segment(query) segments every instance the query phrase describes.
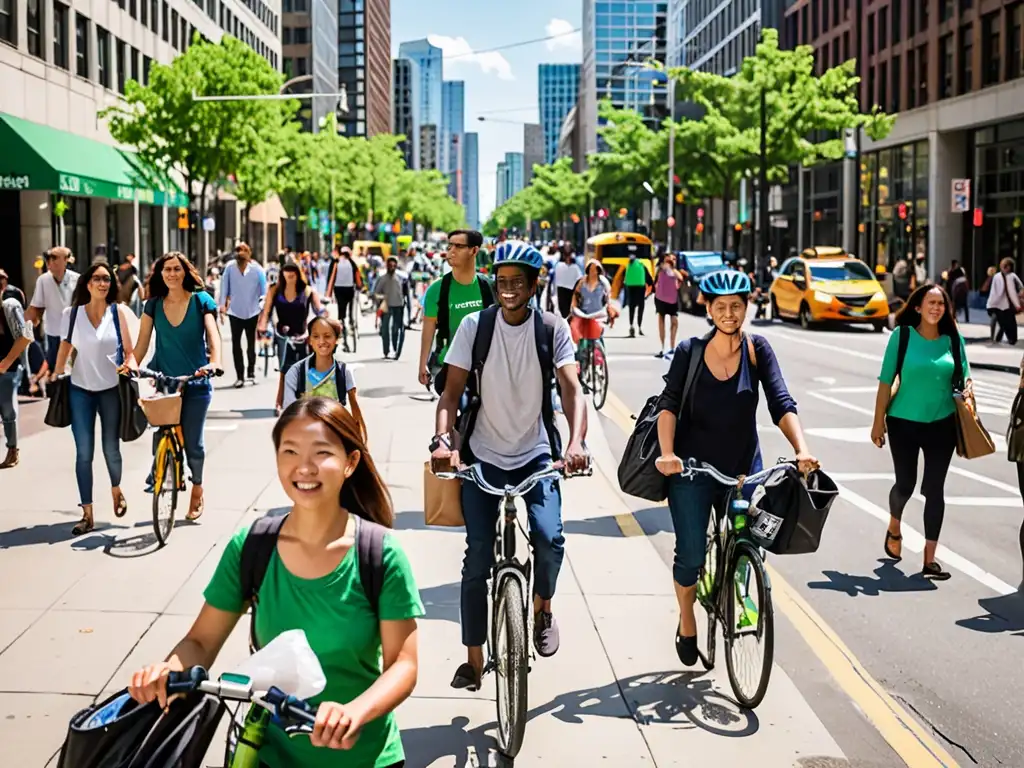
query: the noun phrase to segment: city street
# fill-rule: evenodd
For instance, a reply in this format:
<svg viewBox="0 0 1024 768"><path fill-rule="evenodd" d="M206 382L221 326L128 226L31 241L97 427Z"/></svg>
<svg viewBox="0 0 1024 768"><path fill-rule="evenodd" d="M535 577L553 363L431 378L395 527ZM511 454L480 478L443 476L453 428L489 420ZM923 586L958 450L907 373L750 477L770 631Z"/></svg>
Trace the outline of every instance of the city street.
<svg viewBox="0 0 1024 768"><path fill-rule="evenodd" d="M873 385L885 338L865 332L805 332L793 327L756 328L771 339L799 404L815 452L842 488L820 551L813 556L770 559L777 616L776 664L764 704L751 713L732 703L723 663L711 674L680 668L671 640L677 616L670 571L672 540L667 510L623 498L613 478L629 418L658 387L667 363L654 359L656 327L649 317L646 338L624 339L624 325L609 338L612 393L602 418L591 417L590 444L598 464L594 477L566 482L563 491L567 554L554 607L563 633L561 653L533 664L530 681L530 722L518 765L684 766L693 765L823 768L1024 764L1017 714L1024 672L1015 660L1024 630L1017 538L1021 509L1013 468L999 455L971 463L955 460L940 558L955 576L937 587L917 580L921 505L908 509L904 562L897 566L880 564L889 475L889 456L867 443ZM133 668L162 657L187 630L227 538L239 525L288 502L276 479L271 442L273 388L269 381L245 390L230 390L231 374L220 382L207 428L207 510L199 524L180 523L166 548L154 550L148 499L140 490L149 460L145 439L124 447L128 517L114 522L104 495L105 471L97 461L97 531L72 541L69 530L77 517L71 432L40 427L23 441L22 465L0 476L0 576L7 585L0 604L0 765L53 765L71 715L97 697L124 686ZM351 358L374 457L394 495L397 534L409 554L428 614L420 624L420 677L415 694L398 711L409 768L500 765L494 751L494 679L477 694L454 692L447 684L463 653L459 642L458 607L462 531L423 526L422 475L435 407L415 381L416 332L409 334L402 362L381 361L379 343L365 325L360 354ZM988 372L977 376L983 416L993 433L1001 434L1016 386L1015 376ZM224 671L246 654L247 619L242 621L217 664ZM765 414L761 439L768 458L789 453ZM704 320L682 318L682 333L704 333ZM222 766L222 739L211 747L207 766Z"/></svg>

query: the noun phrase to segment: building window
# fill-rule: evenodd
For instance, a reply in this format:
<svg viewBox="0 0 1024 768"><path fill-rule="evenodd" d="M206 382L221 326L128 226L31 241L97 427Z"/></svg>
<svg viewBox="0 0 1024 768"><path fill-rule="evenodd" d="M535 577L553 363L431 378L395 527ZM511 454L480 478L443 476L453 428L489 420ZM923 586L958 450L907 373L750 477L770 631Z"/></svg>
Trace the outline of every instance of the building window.
<svg viewBox="0 0 1024 768"><path fill-rule="evenodd" d="M822 34L826 33L829 29L829 0L822 0L821 12L822 18ZM735 7L730 5L730 8Z"/></svg>
<svg viewBox="0 0 1024 768"><path fill-rule="evenodd" d="M157 0L151 0L150 13L151 28L154 33L158 33L158 4Z"/></svg>
<svg viewBox="0 0 1024 768"><path fill-rule="evenodd" d="M148 16L149 0L140 0L140 21L143 27L147 27L149 19Z"/></svg>
<svg viewBox="0 0 1024 768"><path fill-rule="evenodd" d="M879 66L878 75L878 98L877 103L881 109L885 110L887 108L888 100L888 62L883 61Z"/></svg>
<svg viewBox="0 0 1024 768"><path fill-rule="evenodd" d="M67 53L67 35L68 7L58 2L54 2L53 7L54 14L53 23L53 62L55 66L66 70L68 66Z"/></svg>
<svg viewBox="0 0 1024 768"><path fill-rule="evenodd" d="M837 68L842 62L840 55L840 39L837 37L832 40L832 65Z"/></svg>
<svg viewBox="0 0 1024 768"><path fill-rule="evenodd" d="M283 29L282 40L282 45L288 45L292 44L292 27L286 27Z"/></svg>
<svg viewBox="0 0 1024 768"><path fill-rule="evenodd" d="M891 9L892 19L891 17L892 37L893 44L899 43L902 38L902 0L892 0Z"/></svg>
<svg viewBox="0 0 1024 768"><path fill-rule="evenodd" d="M960 0L960 13L962 16L965 12L973 7L973 0Z"/></svg>
<svg viewBox="0 0 1024 768"><path fill-rule="evenodd" d="M907 101L907 105L910 110L917 106L916 58L916 51L909 51L906 58L907 62L907 80L908 86Z"/></svg>
<svg viewBox="0 0 1024 768"><path fill-rule="evenodd" d="M1001 60L999 18L999 12L982 17L982 87L1000 82Z"/></svg>
<svg viewBox="0 0 1024 768"><path fill-rule="evenodd" d="M918 89L918 104L922 106L928 103L929 97L928 98L927 59L927 44L922 44L918 50L918 63L917 68L919 88Z"/></svg>
<svg viewBox="0 0 1024 768"><path fill-rule="evenodd" d="M918 27L919 31L925 31L928 27L929 20L928 15L929 0L917 0L918 4Z"/></svg>
<svg viewBox="0 0 1024 768"><path fill-rule="evenodd" d="M150 72L152 64L152 59L148 56L143 55L143 67L142 72L143 80L143 84L148 84L149 80Z"/></svg>
<svg viewBox="0 0 1024 768"><path fill-rule="evenodd" d="M169 9L167 0L162 1L161 25L162 31L162 38L164 42L169 42L170 29L169 28Z"/></svg>
<svg viewBox="0 0 1024 768"><path fill-rule="evenodd" d="M951 32L939 39L939 90L938 99L944 99L950 97L953 93L953 73L954 69L953 54L953 36Z"/></svg>
<svg viewBox="0 0 1024 768"><path fill-rule="evenodd" d="M185 51L189 43L188 26L187 20L183 16L180 20L180 40L181 46L179 50Z"/></svg>
<svg viewBox="0 0 1024 768"><path fill-rule="evenodd" d="M89 20L80 14L76 14L75 30L76 40L76 74L81 77L85 78L89 78L89 71L88 44L89 36L88 32Z"/></svg>
<svg viewBox="0 0 1024 768"><path fill-rule="evenodd" d="M17 32L15 16L16 0L0 0L0 40L11 44L12 45L17 45Z"/></svg>
<svg viewBox="0 0 1024 768"><path fill-rule="evenodd" d="M1007 23L1008 27L1006 36L1007 42L1007 80L1014 79L1021 76L1024 66L1024 50L1022 50L1022 27L1024 27L1024 3L1018 3L1007 10Z"/></svg>
<svg viewBox="0 0 1024 768"><path fill-rule="evenodd" d="M132 19L138 19L138 10L137 6L138 4L138 0L129 0L129 13Z"/></svg>
<svg viewBox="0 0 1024 768"><path fill-rule="evenodd" d="M26 5L26 14L27 42L29 54L36 57L43 58L43 17L41 4L42 0L27 0Z"/></svg>
<svg viewBox="0 0 1024 768"><path fill-rule="evenodd" d="M894 55L891 61L890 69L891 79L891 103L888 111L894 114L900 112L900 95L901 82L900 78L901 72L901 61L899 55Z"/></svg>
<svg viewBox="0 0 1024 768"><path fill-rule="evenodd" d="M907 11L908 18L907 29L908 38L913 38L916 33L916 0L908 0Z"/></svg>
<svg viewBox="0 0 1024 768"><path fill-rule="evenodd" d="M868 43L868 54L873 55L876 49L875 26L875 16L872 12L868 17L867 31Z"/></svg>
<svg viewBox="0 0 1024 768"><path fill-rule="evenodd" d="M843 60L847 61L851 58L850 51L850 34L848 30L843 33Z"/></svg>
<svg viewBox="0 0 1024 768"><path fill-rule="evenodd" d="M116 66L117 88L119 93L124 94L126 78L126 72L128 64L127 59L127 48L125 43L117 38L115 47L116 55Z"/></svg>
<svg viewBox="0 0 1024 768"><path fill-rule="evenodd" d="M959 31L959 94L971 92L973 85L972 59L973 55L973 26L968 24L961 27Z"/></svg>
<svg viewBox="0 0 1024 768"><path fill-rule="evenodd" d="M173 48L180 50L179 45L179 35L178 14L176 10L171 10L171 19L170 26L171 44Z"/></svg>
<svg viewBox="0 0 1024 768"><path fill-rule="evenodd" d="M102 28L97 26L97 58L98 82L105 87L110 87L110 40L109 33Z"/></svg>
<svg viewBox="0 0 1024 768"><path fill-rule="evenodd" d="M131 78L137 82L139 82L140 73L139 70L139 61L140 53L136 48L132 47L131 50Z"/></svg>
<svg viewBox="0 0 1024 768"><path fill-rule="evenodd" d="M949 20L954 15L954 4L953 0L939 0L939 24L943 23Z"/></svg>
<svg viewBox="0 0 1024 768"><path fill-rule="evenodd" d="M877 104L875 97L875 67L870 65L868 73L868 83L867 100L868 112L870 108Z"/></svg>
<svg viewBox="0 0 1024 768"><path fill-rule="evenodd" d="M878 50L885 50L888 46L888 6L882 6L878 12Z"/></svg>

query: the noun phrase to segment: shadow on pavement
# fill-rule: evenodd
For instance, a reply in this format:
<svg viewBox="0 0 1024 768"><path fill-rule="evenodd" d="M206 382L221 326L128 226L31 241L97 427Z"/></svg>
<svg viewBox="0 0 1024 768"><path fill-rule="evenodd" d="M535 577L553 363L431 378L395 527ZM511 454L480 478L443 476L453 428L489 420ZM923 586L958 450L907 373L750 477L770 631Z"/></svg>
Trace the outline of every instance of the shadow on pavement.
<svg viewBox="0 0 1024 768"><path fill-rule="evenodd" d="M610 537L622 537L623 533L613 516L603 516L581 520L565 521L563 525L565 533ZM645 533L649 535L665 532L674 533L668 506L659 506L635 511L633 515Z"/></svg>
<svg viewBox="0 0 1024 768"><path fill-rule="evenodd" d="M427 588L420 589L420 596L425 609L425 620L434 620L449 621L460 625L460 613L461 581Z"/></svg>
<svg viewBox="0 0 1024 768"><path fill-rule="evenodd" d="M468 718L461 716L452 719L451 724L407 729L401 732L407 768L426 768L445 758L454 757L454 764L447 761L444 764L457 766L478 765L500 768L514 765L511 761L497 753L495 740L486 734L486 729L495 727L493 723L467 731ZM476 755L476 761L471 761L470 751Z"/></svg>
<svg viewBox="0 0 1024 768"><path fill-rule="evenodd" d="M248 409L226 410L214 411L212 410L208 412L207 418L213 420L226 420L241 419L245 420L260 419L269 419L276 418L275 413L273 408L250 408Z"/></svg>
<svg viewBox="0 0 1024 768"><path fill-rule="evenodd" d="M0 531L0 550L23 546L31 546L39 544L53 545L69 541L75 538L72 534L72 529L79 520L81 515L78 511L72 512L58 511L57 514L67 515L67 520L59 522L16 528L9 531ZM108 523L98 523L94 529L93 533L108 529L120 529L124 526L114 526Z"/></svg>
<svg viewBox="0 0 1024 768"><path fill-rule="evenodd" d="M843 592L853 597L860 595L869 596L877 596L884 592L908 592L931 591L938 589L935 584L916 573L912 576L908 576L902 571L897 569L894 561L884 560L874 571L875 577L864 575L849 574L828 570L821 571L828 581L809 582L807 586L812 589L827 590Z"/></svg>
<svg viewBox="0 0 1024 768"><path fill-rule="evenodd" d="M979 606L988 614L957 620L956 625L972 630L985 633L1017 633L1017 636L1024 637L1024 594L1018 593L1008 595L979 599Z"/></svg>
<svg viewBox="0 0 1024 768"><path fill-rule="evenodd" d="M464 536L465 532L463 527L440 526L426 526L425 521L424 512L421 510L404 510L395 513L394 530L427 530L445 533L452 533ZM389 487L405 487L393 483L389 483Z"/></svg>
<svg viewBox="0 0 1024 768"><path fill-rule="evenodd" d="M404 386L384 386L357 390L359 398L378 399L403 395L411 396L421 394L423 390L415 389L410 389Z"/></svg>

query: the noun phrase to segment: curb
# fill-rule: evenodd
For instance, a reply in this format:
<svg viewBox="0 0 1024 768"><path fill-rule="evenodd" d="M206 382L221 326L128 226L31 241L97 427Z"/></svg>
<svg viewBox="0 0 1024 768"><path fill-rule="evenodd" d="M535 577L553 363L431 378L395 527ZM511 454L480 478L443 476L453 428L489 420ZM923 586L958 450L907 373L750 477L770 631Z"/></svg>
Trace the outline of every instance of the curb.
<svg viewBox="0 0 1024 768"><path fill-rule="evenodd" d="M1018 374L1020 370L1018 366L1006 365L994 363L975 362L971 360L970 367L974 369L992 371L1014 374Z"/></svg>

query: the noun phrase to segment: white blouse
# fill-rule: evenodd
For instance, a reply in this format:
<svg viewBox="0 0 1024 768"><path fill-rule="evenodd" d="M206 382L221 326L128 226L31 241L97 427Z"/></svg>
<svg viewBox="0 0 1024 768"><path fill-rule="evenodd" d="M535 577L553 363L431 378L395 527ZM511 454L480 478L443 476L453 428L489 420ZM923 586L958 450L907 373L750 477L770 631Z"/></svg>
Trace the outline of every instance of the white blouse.
<svg viewBox="0 0 1024 768"><path fill-rule="evenodd" d="M71 343L77 354L71 374L71 382L80 388L95 392L106 390L118 386L118 373L112 359L116 360L117 348L117 330L113 323L116 316L108 306L98 326L94 328L89 319L85 306L79 306ZM63 311L61 326L61 341L66 340L68 333L72 308L70 307Z"/></svg>

